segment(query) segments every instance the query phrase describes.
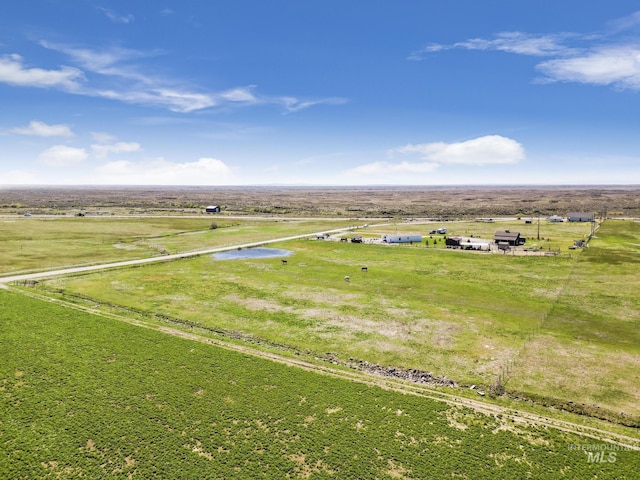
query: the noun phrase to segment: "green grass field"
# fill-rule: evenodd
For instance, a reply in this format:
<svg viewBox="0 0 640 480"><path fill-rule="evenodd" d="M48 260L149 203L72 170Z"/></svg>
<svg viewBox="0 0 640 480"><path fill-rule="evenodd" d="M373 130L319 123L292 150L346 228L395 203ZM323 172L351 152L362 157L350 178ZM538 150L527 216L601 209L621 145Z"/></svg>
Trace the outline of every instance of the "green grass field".
<svg viewBox="0 0 640 480"><path fill-rule="evenodd" d="M640 468L640 454L629 451L607 451L601 463L576 446L603 445L592 439L448 405L419 396L407 395L322 375L65 308L0 289L0 477L9 479L136 478L144 479L265 478L411 479L468 478L480 479L635 478Z"/></svg>
<svg viewBox="0 0 640 480"><path fill-rule="evenodd" d="M552 306L574 263L572 258L516 257L410 247L396 247L307 240L275 245L295 252L284 266L279 259L221 261L205 256L181 261L51 280L41 284L68 294L89 297L103 303L124 306L151 316L162 315L185 320L204 327L242 331L304 351L335 352L345 359L351 357L376 363L421 369L467 383L489 383L497 374L504 360L520 349L526 336L536 328ZM365 264L368 272L360 271Z"/></svg>
<svg viewBox="0 0 640 480"><path fill-rule="evenodd" d="M205 248L257 241L298 234L311 233L322 228L331 229L350 225L349 221L231 219L216 216L197 218L163 217L118 218L100 217L23 218L0 218L0 274L31 271L81 264L102 263L197 250ZM211 228L212 223L218 225L216 229Z"/></svg>
<svg viewBox="0 0 640 480"><path fill-rule="evenodd" d="M640 392L640 298L638 292L640 281L640 222L624 221L609 221L604 223L588 248L581 254L564 289L549 313L543 329L526 347L508 384L509 388L551 398L560 398L582 404L593 414L597 414L599 409L608 408L618 413L638 415Z"/></svg>
<svg viewBox="0 0 640 480"><path fill-rule="evenodd" d="M167 318L189 327L198 326L215 331L240 332L304 353L332 356L347 364L354 359L389 366L418 369L468 385L474 383L488 386L502 375L509 393L606 418L639 417L638 364L640 357L638 326L640 307L635 290L639 282L635 267L640 236L637 222L607 221L588 249L554 257L538 257L480 254L414 245L410 246L365 245L311 240L292 241L277 246L294 252L284 266L278 258L222 261L205 256L161 264L42 281L40 287L72 297L92 299L105 305L122 306L153 321ZM590 227L583 224L560 224L549 242L569 245ZM484 236L473 227L495 230L495 224L448 223L449 231ZM428 225L411 225L413 231L433 228Z"/></svg>

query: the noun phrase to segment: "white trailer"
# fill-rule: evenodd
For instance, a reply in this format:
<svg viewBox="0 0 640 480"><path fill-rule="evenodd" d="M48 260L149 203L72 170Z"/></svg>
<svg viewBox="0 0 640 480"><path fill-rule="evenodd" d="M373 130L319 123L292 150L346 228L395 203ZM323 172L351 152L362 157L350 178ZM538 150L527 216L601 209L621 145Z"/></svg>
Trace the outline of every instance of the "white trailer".
<svg viewBox="0 0 640 480"><path fill-rule="evenodd" d="M387 243L422 243L422 235L418 234L382 234L382 242Z"/></svg>

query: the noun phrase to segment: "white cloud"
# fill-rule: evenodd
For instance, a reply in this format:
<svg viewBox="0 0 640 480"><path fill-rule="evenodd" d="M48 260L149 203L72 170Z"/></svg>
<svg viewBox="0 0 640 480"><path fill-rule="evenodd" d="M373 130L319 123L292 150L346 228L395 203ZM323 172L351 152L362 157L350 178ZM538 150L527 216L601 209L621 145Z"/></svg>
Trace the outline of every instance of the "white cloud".
<svg viewBox="0 0 640 480"><path fill-rule="evenodd" d="M34 120L29 123L29 126L25 127L18 127L11 130L12 133L24 135L31 135L45 137L59 136L70 137L74 135L69 126L62 124L49 125L43 122Z"/></svg>
<svg viewBox="0 0 640 480"><path fill-rule="evenodd" d="M343 175L348 178L354 179L356 183L371 182L389 184L413 184L429 182L429 176L445 165L471 165L478 166L494 164L508 164L515 163L525 158L524 149L521 144L511 139L497 135L492 135L461 142L452 143L438 142L422 144L410 144L392 149L388 152L392 157L396 154L419 156L421 161L403 161L399 162L379 161L361 165L344 171Z"/></svg>
<svg viewBox="0 0 640 480"><path fill-rule="evenodd" d="M440 142L421 144L410 144L393 149L390 153L411 154L418 154L426 161L438 164L456 164L473 165L506 164L517 163L525 158L525 152L521 144L512 139L498 135L489 135L461 142L450 143Z"/></svg>
<svg viewBox="0 0 640 480"><path fill-rule="evenodd" d="M115 143L116 139L116 137L110 134L103 132L91 132L91 135L94 140L95 141L101 143Z"/></svg>
<svg viewBox="0 0 640 480"><path fill-rule="evenodd" d="M629 46L610 47L598 49L587 54L570 58L549 60L538 65L538 69L547 76L547 81L561 81L600 85L611 85L621 88L640 90L640 46Z"/></svg>
<svg viewBox="0 0 640 480"><path fill-rule="evenodd" d="M38 159L45 164L49 166L62 167L73 165L83 162L88 156L85 149L72 147L63 145L55 145L46 150L39 155Z"/></svg>
<svg viewBox="0 0 640 480"><path fill-rule="evenodd" d="M117 23L121 23L126 24L130 23L134 20L134 16L132 14L122 15L117 14L112 11L98 6L98 10L105 14L112 22Z"/></svg>
<svg viewBox="0 0 640 480"><path fill-rule="evenodd" d="M95 182L103 184L121 184L138 185L145 184L168 185L218 185L231 184L235 178L232 171L223 161L212 158L201 158L193 162L176 163L161 158L143 162L117 161L108 163L100 167L97 171L98 176Z"/></svg>
<svg viewBox="0 0 640 480"><path fill-rule="evenodd" d="M25 67L22 56L15 54L0 56L0 81L11 85L44 88L59 88L68 91L78 91L82 86L81 82L85 79L83 72L74 67L62 66L57 70L49 70L38 68L31 68Z"/></svg>
<svg viewBox="0 0 640 480"><path fill-rule="evenodd" d="M247 87L240 87L236 88L223 92L218 95L221 99L232 102L239 102L256 103L257 99L252 92L255 86L251 86Z"/></svg>
<svg viewBox="0 0 640 480"><path fill-rule="evenodd" d="M107 156L112 153L126 153L137 152L142 150L140 144L133 142L118 142L110 144L94 144L90 146L94 154L98 158L103 158Z"/></svg>

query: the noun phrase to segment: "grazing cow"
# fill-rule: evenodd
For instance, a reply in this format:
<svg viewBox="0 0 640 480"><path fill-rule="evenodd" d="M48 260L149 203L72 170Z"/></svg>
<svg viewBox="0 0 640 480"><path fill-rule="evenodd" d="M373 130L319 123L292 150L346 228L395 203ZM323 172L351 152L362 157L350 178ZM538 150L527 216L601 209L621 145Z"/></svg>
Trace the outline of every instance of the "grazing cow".
<svg viewBox="0 0 640 480"><path fill-rule="evenodd" d="M286 265L287 264L287 260L283 259L281 261L283 265Z"/></svg>
<svg viewBox="0 0 640 480"><path fill-rule="evenodd" d="M361 271L363 272L367 272L368 271L368 267L361 267Z"/></svg>
<svg viewBox="0 0 640 480"><path fill-rule="evenodd" d="M345 276L344 278L346 282L349 282L350 280L350 276Z"/></svg>

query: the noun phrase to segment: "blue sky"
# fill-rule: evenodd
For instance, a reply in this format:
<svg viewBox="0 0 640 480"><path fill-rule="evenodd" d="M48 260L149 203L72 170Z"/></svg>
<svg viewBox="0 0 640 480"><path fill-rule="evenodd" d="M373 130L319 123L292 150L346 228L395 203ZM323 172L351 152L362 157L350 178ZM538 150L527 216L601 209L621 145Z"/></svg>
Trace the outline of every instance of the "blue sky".
<svg viewBox="0 0 640 480"><path fill-rule="evenodd" d="M0 184L286 185L640 184L640 7L635 1L424 1L336 0L274 1L26 0L0 3Z"/></svg>

